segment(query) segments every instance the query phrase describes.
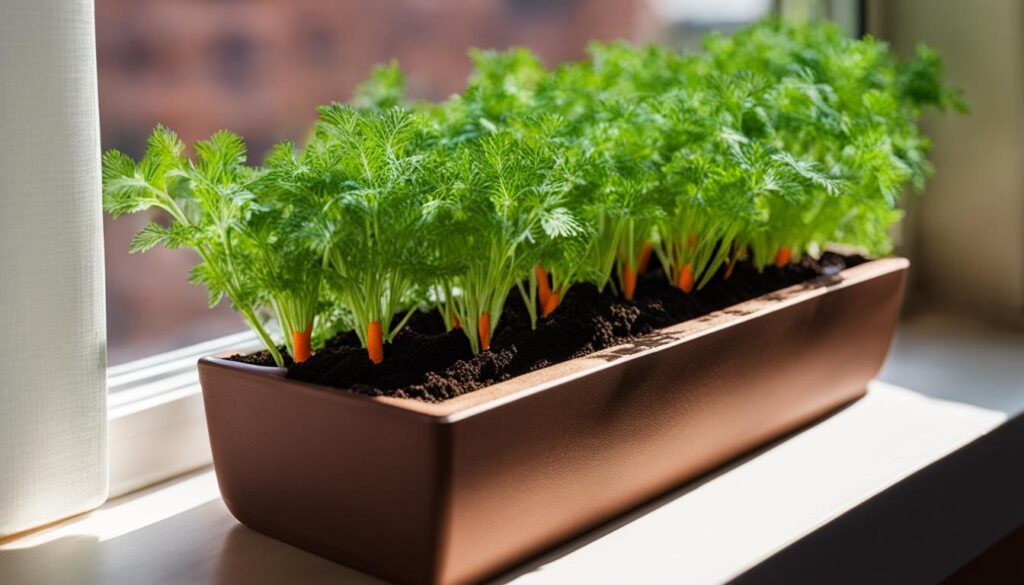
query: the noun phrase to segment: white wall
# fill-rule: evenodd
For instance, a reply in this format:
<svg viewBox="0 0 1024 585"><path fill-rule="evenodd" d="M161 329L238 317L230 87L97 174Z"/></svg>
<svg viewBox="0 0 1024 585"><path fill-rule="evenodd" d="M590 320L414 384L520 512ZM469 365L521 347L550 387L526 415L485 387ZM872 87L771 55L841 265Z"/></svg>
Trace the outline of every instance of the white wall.
<svg viewBox="0 0 1024 585"><path fill-rule="evenodd" d="M920 199L913 202L905 240L914 263L912 271L918 293L922 298L954 310L978 314L1005 322L1024 323L1024 2L1015 0L876 0L869 4L870 30L903 54L910 54L918 42L923 42L942 52L950 82L963 88L972 111L968 116L927 116L922 127L936 145L930 157L938 170Z"/></svg>

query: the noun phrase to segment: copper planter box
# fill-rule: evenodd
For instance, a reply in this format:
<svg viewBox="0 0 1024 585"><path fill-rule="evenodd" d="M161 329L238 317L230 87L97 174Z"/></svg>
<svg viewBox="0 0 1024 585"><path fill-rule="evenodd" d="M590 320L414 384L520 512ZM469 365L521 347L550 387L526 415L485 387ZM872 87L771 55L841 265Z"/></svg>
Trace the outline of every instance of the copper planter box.
<svg viewBox="0 0 1024 585"><path fill-rule="evenodd" d="M199 367L216 472L224 502L238 520L251 528L365 572L403 583L466 583L490 577L860 397L884 360L903 297L907 260L892 258L869 262L830 277L788 288L658 332L640 341L540 370L437 405L393 398L372 398L285 379L281 371L205 357Z"/></svg>

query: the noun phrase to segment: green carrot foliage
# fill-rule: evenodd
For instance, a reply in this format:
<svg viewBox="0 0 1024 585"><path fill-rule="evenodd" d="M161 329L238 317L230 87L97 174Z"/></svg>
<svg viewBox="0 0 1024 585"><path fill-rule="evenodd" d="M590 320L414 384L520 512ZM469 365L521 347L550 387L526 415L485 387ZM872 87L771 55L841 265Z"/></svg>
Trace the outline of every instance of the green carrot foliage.
<svg viewBox="0 0 1024 585"><path fill-rule="evenodd" d="M548 69L530 50L470 51L473 69L464 92L438 104L407 102L405 76L396 63L375 68L355 92L351 105L325 106L306 145L278 144L259 168L247 166L245 146L237 136L223 131L195 144L192 159L172 131L157 127L139 163L114 150L104 156L104 202L112 216L160 208L169 221L145 226L130 245L133 252L158 246L193 248L201 257L190 278L209 289L211 306L225 296L263 340L279 365L285 363L260 314L273 313L289 352L295 353L293 335L311 335L316 347L341 328L351 327L371 354L395 338L416 309L434 305L449 331L460 326L473 353L485 350L499 327L509 294L520 293L534 326L578 284L633 296L639 272L650 258L672 284L689 293L728 275L739 260L765 271L840 244L875 256L890 252L889 227L901 217L899 203L908 185L920 190L934 170L926 157L931 144L917 126L926 109L965 111L961 95L943 83L940 56L922 45L911 59L898 59L880 40L847 38L835 25L767 19L728 36L709 34L702 52L683 54L666 47L591 43L588 59Z"/></svg>
<svg viewBox="0 0 1024 585"><path fill-rule="evenodd" d="M250 276L262 272L257 259L241 242L247 224L255 213L262 209L251 189L258 180L258 172L245 165L246 150L241 138L224 130L194 145L196 159L185 157L184 145L174 133L159 125L150 137L145 157L137 164L124 154L114 150L107 152L103 159L104 207L114 217L155 207L170 215L169 227L152 222L138 233L131 245L132 252L145 251L157 245L173 248L186 247L196 251L202 261L193 267L188 280L206 287L209 292L209 306L214 307L225 296L258 335L279 366L285 362L257 314L267 292Z"/></svg>
<svg viewBox="0 0 1024 585"><path fill-rule="evenodd" d="M580 231L579 223L567 207L566 195L570 185L569 170L542 135L518 136L510 131L498 131L434 155L443 158L434 175L427 215L446 236L438 241L442 256L459 259L460 263L455 273L437 280L444 316L457 316L475 354L487 345L481 338L489 339L499 322L508 293L518 284L530 307L531 294L522 289L522 281L527 279L547 246L563 238L570 238Z"/></svg>

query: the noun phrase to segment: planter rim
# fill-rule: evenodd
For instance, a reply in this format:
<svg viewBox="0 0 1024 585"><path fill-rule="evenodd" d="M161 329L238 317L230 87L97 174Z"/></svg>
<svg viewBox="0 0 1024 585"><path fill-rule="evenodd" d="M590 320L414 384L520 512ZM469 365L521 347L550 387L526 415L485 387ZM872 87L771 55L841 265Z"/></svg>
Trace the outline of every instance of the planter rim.
<svg viewBox="0 0 1024 585"><path fill-rule="evenodd" d="M199 361L209 367L232 369L241 375L281 377L282 387L297 391L322 393L325 399L358 402L370 406L400 411L414 417L427 417L435 423L451 423L549 389L578 378L711 333L720 329L770 313L803 301L889 273L907 269L911 263L903 257L888 257L869 261L829 276L822 276L730 306L720 310L664 328L639 338L653 343L639 344L636 340L600 350L589 355L556 364L438 403L429 403L414 399L364 395L331 387L288 379L284 368L251 365L213 356L202 357Z"/></svg>

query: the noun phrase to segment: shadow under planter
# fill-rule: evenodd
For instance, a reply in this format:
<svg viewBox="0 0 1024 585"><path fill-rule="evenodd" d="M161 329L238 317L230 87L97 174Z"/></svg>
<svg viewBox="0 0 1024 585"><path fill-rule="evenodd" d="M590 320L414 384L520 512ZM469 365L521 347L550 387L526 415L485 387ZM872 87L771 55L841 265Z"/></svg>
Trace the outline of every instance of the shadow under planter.
<svg viewBox="0 0 1024 585"><path fill-rule="evenodd" d="M402 583L465 583L495 575L838 408L859 397L884 360L899 313L908 262L898 257L867 262L829 277L794 286L658 332L639 341L539 370L436 405L405 399L365 396L285 379L284 371L213 358L201 359L199 368L216 471L223 499L236 518L253 529L369 573Z"/></svg>

